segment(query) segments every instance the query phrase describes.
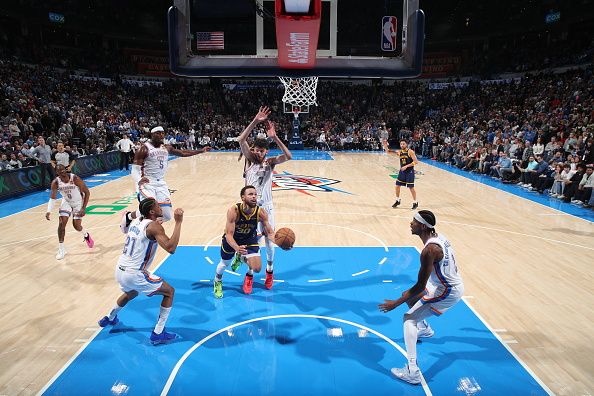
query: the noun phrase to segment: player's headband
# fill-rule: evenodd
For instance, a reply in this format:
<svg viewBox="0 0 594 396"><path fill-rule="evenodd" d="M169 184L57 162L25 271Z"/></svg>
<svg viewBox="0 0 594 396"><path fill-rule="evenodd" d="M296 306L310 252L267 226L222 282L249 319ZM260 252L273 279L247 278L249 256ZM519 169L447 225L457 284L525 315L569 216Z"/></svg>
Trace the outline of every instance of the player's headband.
<svg viewBox="0 0 594 396"><path fill-rule="evenodd" d="M434 226L430 224L421 216L419 212L416 212L414 216L414 219L418 221L420 223L426 226L431 229L435 228L434 227Z"/></svg>

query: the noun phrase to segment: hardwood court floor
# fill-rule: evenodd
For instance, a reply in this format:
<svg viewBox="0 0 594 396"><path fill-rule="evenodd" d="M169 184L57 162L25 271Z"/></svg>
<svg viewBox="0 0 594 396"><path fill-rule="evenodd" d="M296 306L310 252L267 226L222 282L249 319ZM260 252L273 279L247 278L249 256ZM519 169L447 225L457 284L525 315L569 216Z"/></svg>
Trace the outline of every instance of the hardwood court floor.
<svg viewBox="0 0 594 396"><path fill-rule="evenodd" d="M593 347L594 317L591 264L594 260L594 224L421 163L417 186L421 208L433 210L438 220L437 230L452 241L465 282L467 300L535 374L554 392L561 395L590 394L594 389L594 352ZM5 278L0 294L3 303L0 307L0 394L33 394L39 391L97 330L97 320L109 310L120 291L113 278L114 266L123 244L118 215L87 215L82 222L97 244L90 252L70 226L66 237L67 257L61 261L55 261L57 211L49 222L44 219L45 209L43 205L0 220L0 267ZM390 246L421 246L418 237L410 235L409 225L412 215L409 191L402 191L403 203L400 209L390 209L394 196L392 170L397 164L396 157L379 154L334 154L334 161L292 161L279 167L278 172L338 180L327 187L345 191L274 191L277 227L290 226L297 233L297 246L377 246L383 243ZM180 245L216 244L222 233L227 208L237 200L243 183L236 153L211 153L172 161L166 178L173 195L174 207L184 208L185 214ZM91 189L91 204L108 205L116 201L125 202L133 193L131 177L125 177ZM160 249L152 267L167 257ZM399 317L391 318L399 326Z"/></svg>

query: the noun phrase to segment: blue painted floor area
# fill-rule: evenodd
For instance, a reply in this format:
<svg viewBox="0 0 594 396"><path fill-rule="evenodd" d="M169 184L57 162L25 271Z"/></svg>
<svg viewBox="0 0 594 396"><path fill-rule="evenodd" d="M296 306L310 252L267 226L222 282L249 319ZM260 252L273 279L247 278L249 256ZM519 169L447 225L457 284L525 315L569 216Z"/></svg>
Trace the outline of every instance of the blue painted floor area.
<svg viewBox="0 0 594 396"><path fill-rule="evenodd" d="M307 150L292 150L291 152L292 156L292 160L334 160L330 153L325 151ZM269 156L276 156L282 154L281 150L275 149L269 151Z"/></svg>
<svg viewBox="0 0 594 396"><path fill-rule="evenodd" d="M529 191L522 188L514 184L505 184L498 180L491 177L462 170L454 166L437 161L424 158L422 162L464 177L473 181L488 185L526 199L560 211L589 221L594 222L594 210L570 203L566 203L560 200L547 195Z"/></svg>
<svg viewBox="0 0 594 396"><path fill-rule="evenodd" d="M384 298L396 298L416 280L420 255L413 247L391 247L387 253L382 247L299 247L287 252L277 249L275 271L277 282L272 290L264 289L263 274L256 274L253 294L245 296L241 290L245 265L239 269L240 275L224 273L224 299L218 300L212 296L212 280L219 257L219 247L181 246L156 272L176 288L175 300L166 329L179 334L179 338L169 345L151 346L147 340L157 318L161 298L142 296L131 302L119 314L121 322L112 328L103 329L46 391L47 395L89 395L102 394L159 395L165 389L169 395L203 394L210 395L364 395L420 395L426 393L424 388L403 383L391 377L390 367L403 367L406 362L401 320L406 308L400 307L385 315L376 308ZM501 394L542 395L547 394L464 303L460 303L442 316L428 319L436 334L418 344L418 362L426 379L428 388L434 395L457 394ZM114 280L114 296L118 287Z"/></svg>
<svg viewBox="0 0 594 396"><path fill-rule="evenodd" d="M39 205L47 203L50 195L50 189L42 191L39 191L21 196L16 198L0 201L0 218L1 218L29 209ZM130 171L122 170L113 170L91 176L83 179L89 188L94 187L130 174ZM61 198L59 194L57 198Z"/></svg>

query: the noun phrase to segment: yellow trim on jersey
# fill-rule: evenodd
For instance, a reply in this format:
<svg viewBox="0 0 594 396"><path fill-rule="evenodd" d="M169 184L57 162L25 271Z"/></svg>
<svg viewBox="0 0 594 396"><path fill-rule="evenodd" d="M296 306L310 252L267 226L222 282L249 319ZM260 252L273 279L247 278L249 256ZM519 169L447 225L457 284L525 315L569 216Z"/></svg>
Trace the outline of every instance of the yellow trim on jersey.
<svg viewBox="0 0 594 396"><path fill-rule="evenodd" d="M221 244L221 251L222 249L225 253L230 254L232 254L237 253L235 251L229 252L224 249L223 244Z"/></svg>
<svg viewBox="0 0 594 396"><path fill-rule="evenodd" d="M240 203L239 210L240 212L246 220L251 220L253 216L258 214L258 210L259 208L257 205L256 207L254 211L254 212L249 215L242 209L246 206L242 203Z"/></svg>

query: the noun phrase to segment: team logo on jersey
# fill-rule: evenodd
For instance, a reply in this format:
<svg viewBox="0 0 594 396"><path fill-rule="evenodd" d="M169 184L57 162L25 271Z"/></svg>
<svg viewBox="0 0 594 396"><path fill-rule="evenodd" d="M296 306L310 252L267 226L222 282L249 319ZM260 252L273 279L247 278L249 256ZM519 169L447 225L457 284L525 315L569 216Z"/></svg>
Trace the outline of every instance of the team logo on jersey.
<svg viewBox="0 0 594 396"><path fill-rule="evenodd" d="M319 177L299 175L294 175L287 172L282 173L274 173L272 180L272 191L287 190L294 190L307 195L314 196L309 192L331 192L335 191L347 194L351 194L351 193L335 188L329 186L342 182L339 180Z"/></svg>

